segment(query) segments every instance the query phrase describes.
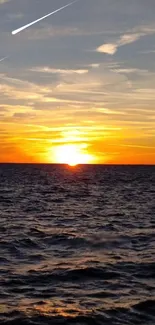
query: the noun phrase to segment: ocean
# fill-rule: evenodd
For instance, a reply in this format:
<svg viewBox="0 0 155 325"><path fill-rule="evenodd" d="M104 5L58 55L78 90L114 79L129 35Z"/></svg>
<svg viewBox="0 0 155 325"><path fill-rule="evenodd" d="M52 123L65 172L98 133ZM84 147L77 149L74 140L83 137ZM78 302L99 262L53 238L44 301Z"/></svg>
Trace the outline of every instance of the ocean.
<svg viewBox="0 0 155 325"><path fill-rule="evenodd" d="M36 325L53 324L102 325L155 324L155 166L127 166L85 165L71 167L64 165L52 165L0 164L0 324L11 325Z"/></svg>

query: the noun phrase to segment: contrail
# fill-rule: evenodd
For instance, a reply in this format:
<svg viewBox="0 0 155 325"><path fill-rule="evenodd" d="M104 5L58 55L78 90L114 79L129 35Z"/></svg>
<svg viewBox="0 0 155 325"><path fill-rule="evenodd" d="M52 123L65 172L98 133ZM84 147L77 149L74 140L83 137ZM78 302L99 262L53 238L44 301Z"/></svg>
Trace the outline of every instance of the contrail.
<svg viewBox="0 0 155 325"><path fill-rule="evenodd" d="M9 57L7 56L5 57L1 59L0 58L0 62L1 62Z"/></svg>
<svg viewBox="0 0 155 325"><path fill-rule="evenodd" d="M34 24L46 18L51 15L52 15L65 8L69 6L78 1L78 0L75 1L70 3L50 13L30 23L21 27L22 28L15 29L17 30L12 31L13 36L14 35L29 27Z"/></svg>

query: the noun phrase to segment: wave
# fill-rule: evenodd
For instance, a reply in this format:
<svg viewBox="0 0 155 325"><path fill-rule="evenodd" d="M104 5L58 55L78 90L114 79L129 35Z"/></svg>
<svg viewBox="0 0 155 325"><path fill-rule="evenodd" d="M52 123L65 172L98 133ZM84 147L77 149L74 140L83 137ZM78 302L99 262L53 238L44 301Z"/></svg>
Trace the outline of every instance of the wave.
<svg viewBox="0 0 155 325"><path fill-rule="evenodd" d="M28 284L29 286L35 284L35 286L40 286L40 284L44 284L47 283L50 285L53 281L72 282L74 281L75 283L80 282L94 280L94 279L99 280L106 280L117 279L120 277L120 273L119 273L115 271L110 271L106 268L99 268L88 267L84 268L80 268L69 270L65 269L57 268L52 271L44 271L31 269L24 275L20 275L20 277L16 274L10 275L10 279L8 280L4 280L3 285L4 283L9 286L15 285L19 285Z"/></svg>
<svg viewBox="0 0 155 325"><path fill-rule="evenodd" d="M93 311L83 311L70 308L54 308L52 307L48 309L44 305L44 301L38 302L38 308L31 308L24 312L16 310L9 312L0 312L1 325L44 325L53 324L74 325L72 324L81 325L120 325L124 324L128 325L145 324L154 324L155 308L155 300L147 300L142 302L135 304L128 308L120 308L110 309L106 310L105 308L99 310Z"/></svg>

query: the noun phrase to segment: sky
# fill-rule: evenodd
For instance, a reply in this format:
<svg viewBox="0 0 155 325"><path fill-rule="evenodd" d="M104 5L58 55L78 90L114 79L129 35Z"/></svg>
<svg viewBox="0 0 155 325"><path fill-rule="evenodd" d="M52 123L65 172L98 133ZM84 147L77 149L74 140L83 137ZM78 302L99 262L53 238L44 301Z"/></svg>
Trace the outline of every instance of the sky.
<svg viewBox="0 0 155 325"><path fill-rule="evenodd" d="M0 62L0 162L69 162L119 164L155 164L155 4L155 0L80 0L72 5L23 31L15 35L11 35L12 31L57 9L70 3L66 0L0 0L0 58L9 57Z"/></svg>

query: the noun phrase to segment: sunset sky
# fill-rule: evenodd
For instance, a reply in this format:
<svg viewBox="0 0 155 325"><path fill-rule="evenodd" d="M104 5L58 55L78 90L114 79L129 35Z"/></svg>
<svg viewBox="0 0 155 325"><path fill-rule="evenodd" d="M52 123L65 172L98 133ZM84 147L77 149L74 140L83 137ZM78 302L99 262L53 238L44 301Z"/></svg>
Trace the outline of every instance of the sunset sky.
<svg viewBox="0 0 155 325"><path fill-rule="evenodd" d="M10 34L13 30L65 5L71 1L65 0L0 0L0 59L9 56L6 60L0 62L0 162L63 162L125 164L155 164L155 0L82 0L39 23L16 35ZM70 162L68 157L72 157Z"/></svg>

